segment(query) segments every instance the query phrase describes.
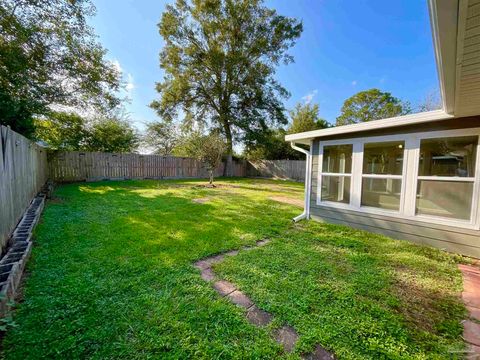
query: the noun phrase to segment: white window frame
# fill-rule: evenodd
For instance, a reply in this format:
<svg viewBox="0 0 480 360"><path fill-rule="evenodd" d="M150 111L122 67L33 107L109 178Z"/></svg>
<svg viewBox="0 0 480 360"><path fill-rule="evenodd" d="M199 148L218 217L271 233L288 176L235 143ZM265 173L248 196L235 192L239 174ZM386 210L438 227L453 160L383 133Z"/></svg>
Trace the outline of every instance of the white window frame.
<svg viewBox="0 0 480 360"><path fill-rule="evenodd" d="M467 129L445 130L392 135L355 138L336 140L318 141L319 151L317 182L317 206L332 208L351 210L368 214L373 214L387 216L428 223L480 230L480 213L479 209L480 185L480 128L469 128ZM473 195L470 220L465 220L427 215L415 215L416 204L417 184L423 177L418 175L418 170L420 150L420 140L425 139L468 136L478 136L475 170L475 175L473 179ZM405 141L404 150L400 204L400 211L361 206L362 179L365 177L394 178L398 179L398 175L381 175L363 174L363 151L365 143L379 143L393 141ZM343 174L336 174L322 173L323 161L323 147L334 145L348 145L353 144L350 198L350 204L339 203L321 200L322 175L331 175L338 176ZM473 178L455 177L436 177L437 180L458 181L465 181ZM433 177L425 177L431 181Z"/></svg>
<svg viewBox="0 0 480 360"><path fill-rule="evenodd" d="M352 160L351 169L350 173L341 172L337 173L323 172L323 153L324 146L329 146L325 145L321 148L322 152L322 156L318 159L322 162L318 167L319 171L319 181L322 182L322 176L331 177L336 177L343 178L348 177L350 180L350 188L349 192L350 196L350 202L351 202L353 178L354 171L353 154L355 150L353 145L352 148ZM321 192L318 195L320 202L334 205L345 206L349 205L344 203L339 202L327 201L326 200L322 201L321 198ZM335 145L351 145L351 143L340 143L338 144L332 144Z"/></svg>

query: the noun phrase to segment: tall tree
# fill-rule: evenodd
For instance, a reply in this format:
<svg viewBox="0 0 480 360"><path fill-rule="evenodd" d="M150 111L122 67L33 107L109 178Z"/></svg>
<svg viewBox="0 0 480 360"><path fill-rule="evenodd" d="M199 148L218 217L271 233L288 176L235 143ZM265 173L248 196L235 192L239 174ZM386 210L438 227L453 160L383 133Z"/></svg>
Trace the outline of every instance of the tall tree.
<svg viewBox="0 0 480 360"><path fill-rule="evenodd" d="M32 135L34 130L33 119L35 115L47 114L51 104L84 107L91 106L102 109L109 109L117 105L120 101L115 93L120 88L120 74L104 57L105 51L97 41L91 27L87 25L86 18L94 14L95 9L90 0L50 0L46 1L26 0L1 0L0 5L0 122L27 136Z"/></svg>
<svg viewBox="0 0 480 360"><path fill-rule="evenodd" d="M345 101L342 107L340 116L337 117L336 122L337 125L345 125L352 124L385 118L393 117L410 113L411 111L410 105L391 95L391 93L383 92L378 89L369 89L371 90L362 91L354 95Z"/></svg>
<svg viewBox="0 0 480 360"><path fill-rule="evenodd" d="M117 117L111 116L109 117L103 117L94 120L87 131L86 142L84 149L88 151L111 152L118 152L123 153L132 152L136 150L139 144L139 138L136 131L127 120Z"/></svg>
<svg viewBox="0 0 480 360"><path fill-rule="evenodd" d="M161 96L159 100L153 101L151 105L163 119L167 120L177 116L180 109L186 122L206 122L213 128L220 130L226 138L228 159L226 175L231 175L233 147L234 140L241 140L251 132L265 131L272 124L287 122L281 100L290 94L274 78L276 68L280 63L288 64L294 60L287 52L302 32L302 24L295 19L278 15L275 11L264 6L262 0L177 0L175 5L167 5L159 26L160 33L166 43L160 55L161 67L165 72L164 79L156 87Z"/></svg>
<svg viewBox="0 0 480 360"><path fill-rule="evenodd" d="M330 127L330 124L319 116L319 108L318 104L309 104L311 103L304 104L298 103L294 109L290 113L292 123L288 130L288 134L297 133L326 128Z"/></svg>
<svg viewBox="0 0 480 360"><path fill-rule="evenodd" d="M85 120L80 116L78 114L65 112L52 112L46 117L36 118L34 123L35 127L34 139L35 139L44 141L51 149L60 150L76 151L81 149L84 144L87 133L85 129Z"/></svg>
<svg viewBox="0 0 480 360"><path fill-rule="evenodd" d="M144 142L148 147L152 148L154 153L165 156L171 155L173 150L177 144L179 137L178 129L170 119L169 121L161 121L153 122L148 124L144 138Z"/></svg>

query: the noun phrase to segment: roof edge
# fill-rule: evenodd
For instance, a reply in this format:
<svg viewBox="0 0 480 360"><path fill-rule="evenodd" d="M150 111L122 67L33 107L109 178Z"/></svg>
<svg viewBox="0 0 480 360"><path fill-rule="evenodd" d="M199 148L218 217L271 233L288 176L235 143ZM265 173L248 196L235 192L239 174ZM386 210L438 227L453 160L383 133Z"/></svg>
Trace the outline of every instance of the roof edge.
<svg viewBox="0 0 480 360"><path fill-rule="evenodd" d="M322 129L299 133L286 135L285 138L286 141L297 141L321 137L366 131L401 126L450 119L455 117L451 114L447 114L444 110L436 110L432 111L424 112L395 117L354 124Z"/></svg>

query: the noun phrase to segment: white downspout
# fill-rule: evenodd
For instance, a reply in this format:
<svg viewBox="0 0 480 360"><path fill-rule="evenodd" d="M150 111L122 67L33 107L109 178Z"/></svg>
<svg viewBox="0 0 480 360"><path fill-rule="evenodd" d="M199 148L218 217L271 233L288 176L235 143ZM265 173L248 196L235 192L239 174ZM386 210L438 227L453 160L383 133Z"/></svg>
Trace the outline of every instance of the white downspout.
<svg viewBox="0 0 480 360"><path fill-rule="evenodd" d="M305 182L305 188L304 192L305 196L304 207L304 211L299 215L292 219L295 223L303 219L309 219L310 213L310 204L311 182L311 173L312 151L312 141L310 144L310 150L308 151L300 147L296 146L293 140L290 144L293 149L302 153L306 154L306 159Z"/></svg>

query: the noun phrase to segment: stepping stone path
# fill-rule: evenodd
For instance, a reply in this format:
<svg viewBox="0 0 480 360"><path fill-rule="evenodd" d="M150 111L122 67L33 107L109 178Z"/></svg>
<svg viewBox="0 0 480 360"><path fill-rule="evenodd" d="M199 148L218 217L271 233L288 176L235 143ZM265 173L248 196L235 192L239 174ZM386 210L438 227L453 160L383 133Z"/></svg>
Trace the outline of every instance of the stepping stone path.
<svg viewBox="0 0 480 360"><path fill-rule="evenodd" d="M463 276L463 286L462 299L469 313L469 318L463 322L464 328L463 337L468 346L468 359L480 359L480 280L480 268L473 266L460 264L458 266Z"/></svg>
<svg viewBox="0 0 480 360"><path fill-rule="evenodd" d="M271 323L273 319L273 315L257 307L253 301L236 287L233 283L217 278L211 267L215 264L222 262L228 256L236 256L240 250L232 250L225 253L208 257L194 263L195 267L200 270L202 279L207 282L211 282L213 287L219 295L228 299L233 303L238 306L245 309L247 320L252 324L259 327L263 327ZM284 326L274 331L272 335L275 340L284 347L285 352L292 352L299 337L294 328L288 325ZM302 356L302 358L312 360L331 360L335 357L318 344L313 352ZM248 251L267 245L270 241L268 238L257 242L255 246L244 246L241 250Z"/></svg>

